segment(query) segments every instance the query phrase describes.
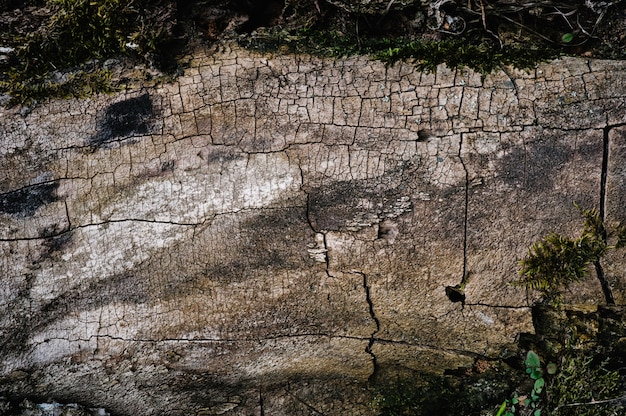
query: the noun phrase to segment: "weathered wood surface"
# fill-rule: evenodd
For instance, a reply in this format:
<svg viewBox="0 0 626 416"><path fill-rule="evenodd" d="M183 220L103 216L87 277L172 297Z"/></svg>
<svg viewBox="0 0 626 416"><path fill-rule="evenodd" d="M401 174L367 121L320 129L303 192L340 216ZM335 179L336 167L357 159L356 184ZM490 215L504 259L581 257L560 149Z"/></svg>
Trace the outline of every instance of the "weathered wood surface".
<svg viewBox="0 0 626 416"><path fill-rule="evenodd" d="M299 56L263 56L228 47L218 52L199 52L184 75L170 84L84 100L56 101L20 114L19 109L0 110L0 279L1 386L9 394L51 397L105 407L117 414L308 414L312 407L325 414L371 414L364 385L374 371L384 372L398 366L437 372L472 362L476 356L497 356L522 331L532 330L526 292L508 284L516 278L517 263L532 242L551 230L575 234L582 223L573 203L602 208L609 221L625 220L626 67L624 63L562 59L528 72L510 70L486 76L442 66L434 73L418 73L409 63L387 67L362 57L330 60ZM618 303L624 303L624 258L613 257L604 265ZM593 279L567 294L572 301L601 302L600 286ZM455 285L471 270L465 309L446 298L445 286Z"/></svg>

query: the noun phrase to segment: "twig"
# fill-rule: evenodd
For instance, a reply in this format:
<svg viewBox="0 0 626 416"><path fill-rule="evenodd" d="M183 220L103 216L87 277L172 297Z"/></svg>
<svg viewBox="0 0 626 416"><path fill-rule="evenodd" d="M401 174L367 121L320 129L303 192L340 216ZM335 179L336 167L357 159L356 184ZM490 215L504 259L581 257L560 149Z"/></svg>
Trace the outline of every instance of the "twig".
<svg viewBox="0 0 626 416"><path fill-rule="evenodd" d="M592 399L592 401L590 402L571 403L558 406L554 409L554 412L558 411L561 408L570 407L574 407L592 405L606 404L614 402L622 401L626 401L626 395L623 395L623 396L615 398L603 400L599 400L597 401Z"/></svg>
<svg viewBox="0 0 626 416"><path fill-rule="evenodd" d="M606 12L606 10L603 10L599 15L594 25L594 27L593 31L595 32L596 27L598 26L600 22L603 18Z"/></svg>
<svg viewBox="0 0 626 416"><path fill-rule="evenodd" d="M319 14L321 15L322 14L321 9L319 5L319 4L318 0L313 0L313 2L315 6L318 13Z"/></svg>
<svg viewBox="0 0 626 416"><path fill-rule="evenodd" d="M581 24L579 20L579 16L577 16L577 24L582 33L583 33L589 37L592 37L592 34L586 31L584 27ZM595 25L594 28L595 30Z"/></svg>
<svg viewBox="0 0 626 416"><path fill-rule="evenodd" d="M498 40L500 45L500 49L502 49L503 45L502 41L494 32L487 28L485 7L482 0L479 0L479 4L481 9L481 14L483 26L485 31L490 34Z"/></svg>
<svg viewBox="0 0 626 416"><path fill-rule="evenodd" d="M563 18L571 29L573 30L574 29L572 25L567 17L572 15L576 13L577 10L576 9L570 12L566 13L561 12L555 5L554 8L558 12L548 13L546 14L548 15L557 14L563 17Z"/></svg>
<svg viewBox="0 0 626 416"><path fill-rule="evenodd" d="M580 30L583 34L587 35L586 39L579 43L574 45L569 45L572 46L579 46L585 44L589 39L597 37L594 34L597 28L597 26L600 20L603 16L603 14L601 14L595 24L590 33L586 30L585 29L580 22L577 14L577 24Z"/></svg>
<svg viewBox="0 0 626 416"><path fill-rule="evenodd" d="M300 403L305 406L308 410L314 414L322 416L326 416L322 412L318 410L314 407L302 399L291 391L290 383L289 385L288 383L286 390L287 394Z"/></svg>
<svg viewBox="0 0 626 416"><path fill-rule="evenodd" d="M303 405L311 412L317 415L325 416L323 415L325 414L321 412L308 403L306 402L302 399L294 394L290 393L289 393L291 396Z"/></svg>
<svg viewBox="0 0 626 416"><path fill-rule="evenodd" d="M390 0L386 8L384 13L383 14L383 15L387 15L392 5L395 1L396 0Z"/></svg>
<svg viewBox="0 0 626 416"><path fill-rule="evenodd" d="M514 24L543 39L553 44L557 42L555 42L549 38L539 33L520 23L506 16L498 14L498 16L504 19L509 21Z"/></svg>

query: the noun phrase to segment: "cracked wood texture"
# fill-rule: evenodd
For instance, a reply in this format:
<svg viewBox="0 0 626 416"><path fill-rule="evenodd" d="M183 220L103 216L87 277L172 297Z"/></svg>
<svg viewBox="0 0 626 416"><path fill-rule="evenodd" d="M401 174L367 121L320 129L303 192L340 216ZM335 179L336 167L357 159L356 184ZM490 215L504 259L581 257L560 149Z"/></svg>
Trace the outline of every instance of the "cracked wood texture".
<svg viewBox="0 0 626 416"><path fill-rule="evenodd" d="M563 59L523 72L510 69L482 77L469 70L440 67L433 73L419 73L407 62L388 67L361 57L334 60L299 56L263 56L228 45L219 50L199 51L182 77L171 83L82 100L56 101L25 111L0 109L0 249L1 253L0 328L0 373L2 390L12 395L47 397L105 407L116 415L263 414L372 414L366 382L399 369L436 372L471 364L476 357L495 357L513 344L517 333L532 330L528 293L510 285L530 244L552 230L575 236L583 223L572 203L601 208L607 221L626 220L624 162L626 158L625 63ZM602 264L618 304L625 302L624 257L613 254ZM572 302L603 302L596 278L569 289L566 298ZM445 287L458 284L469 273L465 306L447 299Z"/></svg>

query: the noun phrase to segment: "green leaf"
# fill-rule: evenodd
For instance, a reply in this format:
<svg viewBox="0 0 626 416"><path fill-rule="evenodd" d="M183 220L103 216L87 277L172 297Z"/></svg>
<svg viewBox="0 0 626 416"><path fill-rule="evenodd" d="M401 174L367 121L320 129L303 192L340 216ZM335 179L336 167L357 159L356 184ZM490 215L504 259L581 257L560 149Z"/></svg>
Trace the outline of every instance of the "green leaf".
<svg viewBox="0 0 626 416"><path fill-rule="evenodd" d="M540 367L540 359L538 355L533 351L529 350L526 357L525 363L526 367L531 369L535 369Z"/></svg>
<svg viewBox="0 0 626 416"><path fill-rule="evenodd" d="M571 33L567 33L563 35L562 35L561 39L563 43L569 43L574 39L574 35Z"/></svg>
<svg viewBox="0 0 626 416"><path fill-rule="evenodd" d="M497 413L496 412L496 416L502 416L506 410L507 405L507 401L505 400L501 405Z"/></svg>
<svg viewBox="0 0 626 416"><path fill-rule="evenodd" d="M557 370L557 366L556 364L551 362L552 363L548 363L546 367L547 373L551 375L556 374Z"/></svg>
<svg viewBox="0 0 626 416"><path fill-rule="evenodd" d="M540 416L541 412L541 409L537 409L536 411L535 409L534 416Z"/></svg>
<svg viewBox="0 0 626 416"><path fill-rule="evenodd" d="M534 380L540 379L542 375L540 369L536 369L538 370L533 370L530 375L530 378Z"/></svg>
<svg viewBox="0 0 626 416"><path fill-rule="evenodd" d="M543 378L537 378L534 384L533 390L538 394L540 394L542 391L545 384L545 382Z"/></svg>

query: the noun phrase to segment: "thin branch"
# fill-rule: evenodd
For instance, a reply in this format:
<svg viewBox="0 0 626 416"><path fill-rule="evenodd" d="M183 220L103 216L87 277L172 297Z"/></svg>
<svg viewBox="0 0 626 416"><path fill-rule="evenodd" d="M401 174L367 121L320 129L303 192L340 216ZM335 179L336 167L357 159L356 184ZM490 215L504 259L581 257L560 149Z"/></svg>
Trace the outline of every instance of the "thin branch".
<svg viewBox="0 0 626 416"><path fill-rule="evenodd" d="M508 21L509 21L514 24L517 25L527 31L553 44L557 42L555 42L549 38L539 33L520 23L506 16L500 14L496 14L500 17L503 18Z"/></svg>
<svg viewBox="0 0 626 416"><path fill-rule="evenodd" d="M557 43L556 42L533 30L519 22L506 16L496 12L495 15L504 19L535 35L553 44ZM481 16L483 14L474 10L463 7L462 10L463 10L469 13Z"/></svg>
<svg viewBox="0 0 626 416"><path fill-rule="evenodd" d="M592 34L587 31L581 24L579 20L579 16L576 16L577 22L577 24L582 33L583 33L589 37L590 39L592 36ZM594 29L595 31L595 27L594 25Z"/></svg>
<svg viewBox="0 0 626 416"><path fill-rule="evenodd" d="M492 31L487 27L486 18L485 8L483 2L483 0L479 0L479 4L481 9L481 15L483 26L485 31L490 34L498 40L500 45L500 49L504 48L503 47L503 43L501 39Z"/></svg>
<svg viewBox="0 0 626 416"><path fill-rule="evenodd" d="M321 8L320 8L318 0L313 0L313 2L315 6L318 13L319 14L321 15L322 13Z"/></svg>
<svg viewBox="0 0 626 416"><path fill-rule="evenodd" d="M391 7L395 1L396 0L390 0L386 8L384 13L383 14L383 15L387 15L390 10Z"/></svg>
<svg viewBox="0 0 626 416"><path fill-rule="evenodd" d="M572 15L576 13L577 10L576 9L568 13L565 13L561 12L555 5L554 9L558 11L557 12L551 13L547 13L547 15L551 15L554 14L562 16L563 18L570 28L571 29L573 30L574 28L567 17Z"/></svg>
<svg viewBox="0 0 626 416"><path fill-rule="evenodd" d="M554 412L558 411L560 408L571 407L585 406L590 405L595 405L606 404L615 402L626 401L626 395L623 395L623 396L615 398L603 400L599 400L597 401L592 399L592 401L590 402L571 403L558 406L554 409Z"/></svg>

